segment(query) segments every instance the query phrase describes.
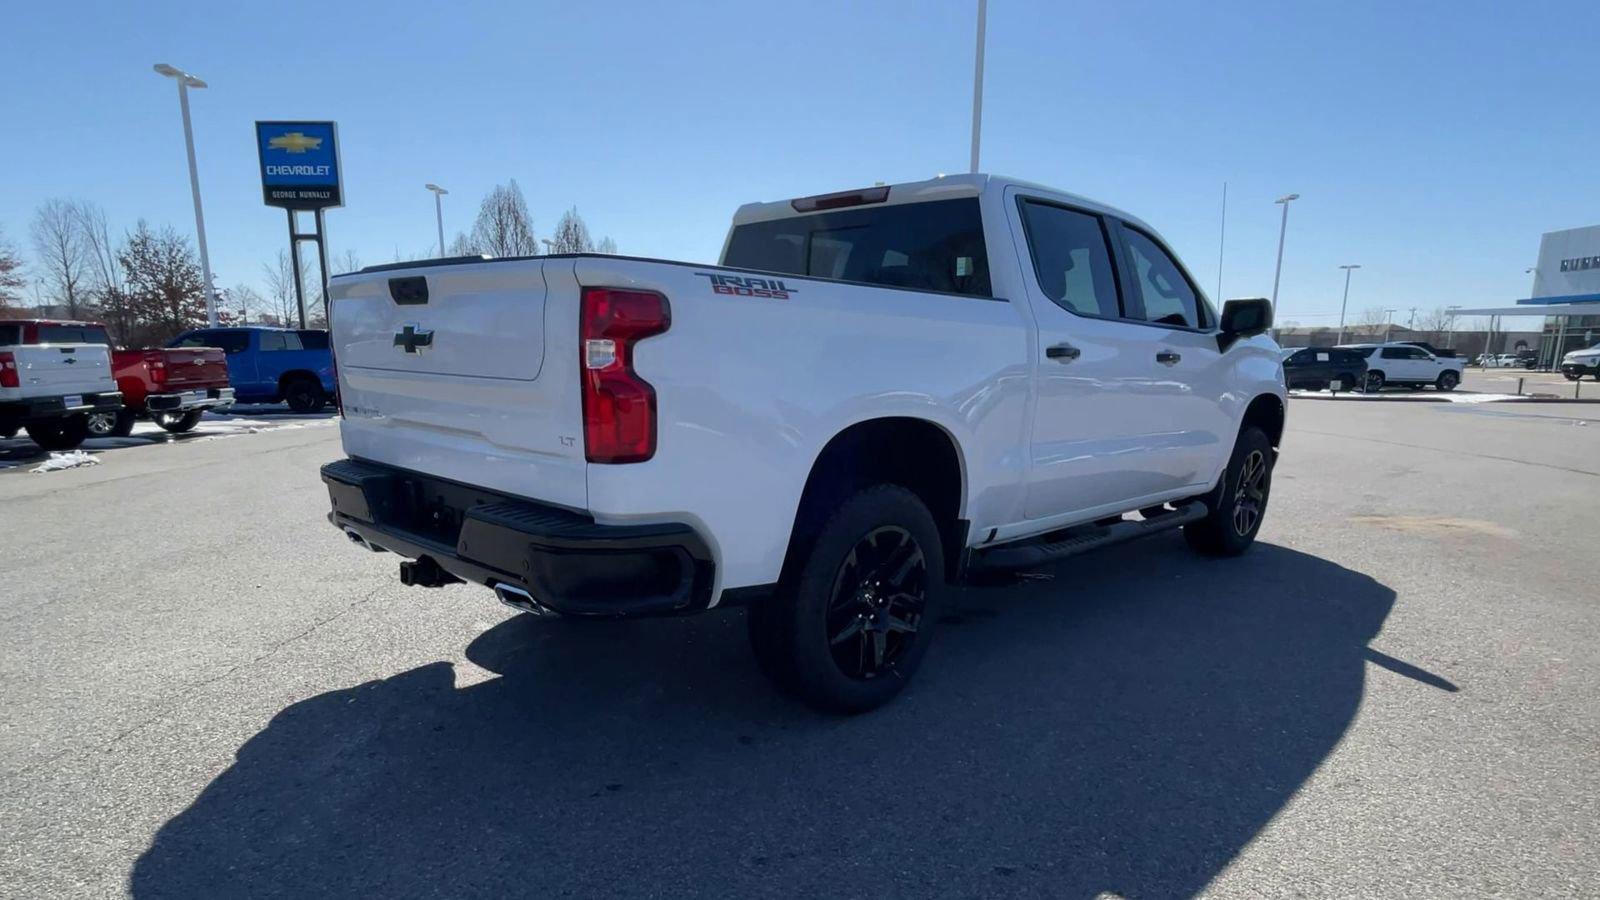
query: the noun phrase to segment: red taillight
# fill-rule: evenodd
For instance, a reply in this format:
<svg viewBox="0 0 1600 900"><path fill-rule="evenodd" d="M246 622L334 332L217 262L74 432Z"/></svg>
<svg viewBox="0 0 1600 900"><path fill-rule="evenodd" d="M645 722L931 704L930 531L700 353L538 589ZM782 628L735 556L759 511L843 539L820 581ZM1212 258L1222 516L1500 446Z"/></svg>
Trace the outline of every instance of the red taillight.
<svg viewBox="0 0 1600 900"><path fill-rule="evenodd" d="M20 374L13 354L9 352L0 352L0 387L7 388L20 388Z"/></svg>
<svg viewBox="0 0 1600 900"><path fill-rule="evenodd" d="M168 378L168 373L165 359L158 353L147 354L147 366L150 373L152 382L158 385L165 384Z"/></svg>
<svg viewBox="0 0 1600 900"><path fill-rule="evenodd" d="M580 328L580 359L586 459L592 463L625 463L646 461L654 455L656 439L656 400L653 388L632 370L632 348L637 341L666 331L670 326L670 308L666 297L656 292L602 288L584 288L581 297Z"/></svg>

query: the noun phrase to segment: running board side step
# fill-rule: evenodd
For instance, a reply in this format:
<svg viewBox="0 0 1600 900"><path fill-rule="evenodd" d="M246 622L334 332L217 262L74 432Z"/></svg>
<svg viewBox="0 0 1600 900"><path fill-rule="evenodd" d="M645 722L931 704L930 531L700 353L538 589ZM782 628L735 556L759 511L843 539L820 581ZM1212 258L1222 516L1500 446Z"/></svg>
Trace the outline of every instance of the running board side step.
<svg viewBox="0 0 1600 900"><path fill-rule="evenodd" d="M1194 500L1137 520L1125 519L1108 524L1093 523L1053 532L1045 536L974 551L971 567L975 570L993 570L1008 571L1038 567L1078 554L1178 528L1206 517L1210 511L1203 501Z"/></svg>

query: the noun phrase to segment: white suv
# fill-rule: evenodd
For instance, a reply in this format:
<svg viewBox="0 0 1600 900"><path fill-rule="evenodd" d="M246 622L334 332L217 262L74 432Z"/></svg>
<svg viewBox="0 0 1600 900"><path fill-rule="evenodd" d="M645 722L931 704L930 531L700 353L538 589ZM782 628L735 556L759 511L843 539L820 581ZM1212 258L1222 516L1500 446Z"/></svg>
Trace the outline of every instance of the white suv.
<svg viewBox="0 0 1600 900"><path fill-rule="evenodd" d="M1388 385L1402 385L1419 388L1430 385L1441 391L1452 391L1460 384L1464 362L1458 358L1438 357L1415 345L1403 343L1342 345L1348 349L1355 350L1366 358L1368 367L1363 388L1369 392L1376 392Z"/></svg>

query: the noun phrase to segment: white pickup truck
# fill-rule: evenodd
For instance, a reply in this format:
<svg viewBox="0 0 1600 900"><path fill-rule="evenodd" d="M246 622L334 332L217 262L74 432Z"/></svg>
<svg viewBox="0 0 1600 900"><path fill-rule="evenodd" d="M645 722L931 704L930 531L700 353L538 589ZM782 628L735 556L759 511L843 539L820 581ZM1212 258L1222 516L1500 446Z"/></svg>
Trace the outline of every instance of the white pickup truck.
<svg viewBox="0 0 1600 900"><path fill-rule="evenodd" d="M45 450L70 450L80 445L88 435L88 421L90 414L118 412L123 402L114 379L109 346L104 341L105 328L94 323L35 319L0 319L0 438L9 438L25 427L30 438Z"/></svg>
<svg viewBox="0 0 1600 900"><path fill-rule="evenodd" d="M817 707L856 712L884 703L902 688L922 659L948 589L979 573L1034 568L1083 550L1180 527L1193 548L1215 556L1242 553L1260 528L1285 415L1285 385L1266 300L1231 300L1219 316L1151 227L1118 210L1052 189L993 176L971 175L744 206L737 211L719 266L589 254L504 259L464 258L374 267L332 279L330 311L348 458L324 466L333 523L361 546L398 553L406 584L482 583L522 611L586 616L675 615L744 604L760 666L780 685Z"/></svg>

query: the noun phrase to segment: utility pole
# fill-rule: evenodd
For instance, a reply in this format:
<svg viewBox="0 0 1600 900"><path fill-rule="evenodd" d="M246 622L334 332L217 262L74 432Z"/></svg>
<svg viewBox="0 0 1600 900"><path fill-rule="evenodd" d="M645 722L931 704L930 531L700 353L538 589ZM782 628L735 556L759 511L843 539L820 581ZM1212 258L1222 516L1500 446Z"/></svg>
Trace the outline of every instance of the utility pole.
<svg viewBox="0 0 1600 900"><path fill-rule="evenodd" d="M1417 307L1411 307L1409 311L1408 330L1415 331L1415 314L1417 310Z"/></svg>

